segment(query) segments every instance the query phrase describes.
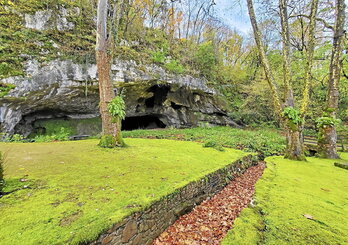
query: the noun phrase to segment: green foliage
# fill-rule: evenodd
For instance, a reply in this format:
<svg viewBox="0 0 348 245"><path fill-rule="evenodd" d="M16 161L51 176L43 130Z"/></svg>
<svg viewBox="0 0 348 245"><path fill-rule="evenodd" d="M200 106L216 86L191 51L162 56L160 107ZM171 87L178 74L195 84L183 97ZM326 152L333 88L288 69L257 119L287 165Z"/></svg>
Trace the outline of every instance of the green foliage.
<svg viewBox="0 0 348 245"><path fill-rule="evenodd" d="M165 64L164 67L170 72L177 74L181 74L185 72L185 68L176 60L171 60Z"/></svg>
<svg viewBox="0 0 348 245"><path fill-rule="evenodd" d="M22 142L24 139L23 135L17 134L15 134L11 136L8 140L10 142Z"/></svg>
<svg viewBox="0 0 348 245"><path fill-rule="evenodd" d="M290 123L295 125L299 125L303 123L303 119L301 117L299 110L298 110L293 107L287 107L283 109L282 116L286 118Z"/></svg>
<svg viewBox="0 0 348 245"><path fill-rule="evenodd" d="M222 168L247 155L241 151L230 149L220 152L210 148L203 149L200 143L178 141L138 139L127 139L128 148L121 149L117 148L111 149L97 147L98 140L87 140L76 142L30 143L0 143L0 149L7 153L6 172L6 180L8 184L13 179L14 188L19 188L20 190L0 198L0 225L1 229L0 236L1 244L87 244L131 214L142 211L158 201L170 195L194 181L199 181L208 174ZM19 183L30 186L30 188L15 187ZM22 178L27 179L27 182L18 182Z"/></svg>
<svg viewBox="0 0 348 245"><path fill-rule="evenodd" d="M201 44L200 44L196 53L194 59L195 64L203 76L207 77L209 78L213 72L213 68L214 70L216 63L217 65L217 59L214 48L213 43L209 41Z"/></svg>
<svg viewBox="0 0 348 245"><path fill-rule="evenodd" d="M153 51L152 57L152 61L155 63L160 64L164 64L166 60L166 54L162 51L155 51L154 53Z"/></svg>
<svg viewBox="0 0 348 245"><path fill-rule="evenodd" d="M320 244L348 244L348 220L346 203L348 198L348 194L347 190L348 186L346 170L334 167L336 160L320 159L311 157L307 158L308 162L301 162L288 160L281 157L271 157L266 159L267 166L262 177L256 184L255 205L243 210L239 218L237 218L234 224L234 228L230 231L222 243L223 245L246 244L311 244L315 245ZM348 161L348 153L342 153L341 157L344 159L339 162ZM303 216L305 215L313 216L312 220Z"/></svg>
<svg viewBox="0 0 348 245"><path fill-rule="evenodd" d="M192 141L197 141L205 143L209 145L214 144L225 147L240 149L249 152L258 152L264 156L279 155L283 154L285 147L285 138L274 129L262 128L258 129L246 130L228 127L214 127L210 128L202 128L180 129L145 130L136 130L123 132L124 137L147 138L170 139Z"/></svg>
<svg viewBox="0 0 348 245"><path fill-rule="evenodd" d="M323 117L321 117L316 120L316 124L318 128L324 128L328 126L336 126L340 124L342 120L338 119L332 117L326 116Z"/></svg>
<svg viewBox="0 0 348 245"><path fill-rule="evenodd" d="M3 154L4 153L0 152L0 193L1 193L5 185L4 176L4 159Z"/></svg>
<svg viewBox="0 0 348 245"><path fill-rule="evenodd" d="M204 143L203 146L203 147L210 148L208 147L213 148L219 151L224 151L224 149L222 145L214 141L208 141Z"/></svg>
<svg viewBox="0 0 348 245"><path fill-rule="evenodd" d="M39 135L35 136L34 141L37 142L44 142L61 141L65 141L69 140L70 131L63 127L61 127L59 131L55 134L47 135Z"/></svg>
<svg viewBox="0 0 348 245"><path fill-rule="evenodd" d="M125 118L126 114L126 106L122 96L115 96L112 100L108 105L108 110L114 120L114 122L117 122L117 120L122 120Z"/></svg>

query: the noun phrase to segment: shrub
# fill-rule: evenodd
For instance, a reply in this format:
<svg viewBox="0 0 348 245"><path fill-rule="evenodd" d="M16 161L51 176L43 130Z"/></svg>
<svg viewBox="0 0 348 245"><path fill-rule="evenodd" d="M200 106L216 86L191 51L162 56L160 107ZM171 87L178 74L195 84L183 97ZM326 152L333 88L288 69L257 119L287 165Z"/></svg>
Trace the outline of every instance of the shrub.
<svg viewBox="0 0 348 245"><path fill-rule="evenodd" d="M14 134L14 135L10 137L9 141L12 142L22 142L24 138L25 137L19 134Z"/></svg>
<svg viewBox="0 0 348 245"><path fill-rule="evenodd" d="M200 70L202 75L206 77L210 77L214 68L217 64L218 62L214 48L212 42L207 42L200 44L194 58L194 62L199 70Z"/></svg>
<svg viewBox="0 0 348 245"><path fill-rule="evenodd" d="M325 117L321 117L316 120L317 126L319 128L325 128L327 126L336 126L340 124L341 120L339 119L331 118L333 117L323 116Z"/></svg>
<svg viewBox="0 0 348 245"><path fill-rule="evenodd" d="M156 51L152 53L152 61L155 63L160 64L164 64L166 59L166 54L162 51Z"/></svg>
<svg viewBox="0 0 348 245"><path fill-rule="evenodd" d="M170 61L163 66L170 72L177 74L181 74L185 72L185 68L176 60L172 60Z"/></svg>

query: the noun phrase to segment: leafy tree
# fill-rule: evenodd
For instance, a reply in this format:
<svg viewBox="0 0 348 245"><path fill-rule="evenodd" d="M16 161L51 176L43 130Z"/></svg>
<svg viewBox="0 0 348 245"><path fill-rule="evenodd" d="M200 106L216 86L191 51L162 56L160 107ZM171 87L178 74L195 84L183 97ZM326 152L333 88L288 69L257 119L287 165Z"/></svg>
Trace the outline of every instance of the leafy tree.
<svg viewBox="0 0 348 245"><path fill-rule="evenodd" d="M211 41L209 41L203 43L199 45L194 60L197 67L200 71L202 75L206 77L210 77L216 64L217 64L217 56L216 58L214 47Z"/></svg>

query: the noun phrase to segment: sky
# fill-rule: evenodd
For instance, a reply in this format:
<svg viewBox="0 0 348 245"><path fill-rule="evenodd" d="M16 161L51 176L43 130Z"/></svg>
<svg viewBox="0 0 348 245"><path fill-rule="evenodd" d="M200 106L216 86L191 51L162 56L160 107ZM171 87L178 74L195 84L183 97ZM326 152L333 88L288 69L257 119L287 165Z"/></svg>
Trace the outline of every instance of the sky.
<svg viewBox="0 0 348 245"><path fill-rule="evenodd" d="M247 8L245 1L223 0L215 0L216 4L215 8L218 16L219 16L224 23L230 26L235 29L242 34L246 35L247 34L251 31L251 27L248 15ZM236 3L239 2L241 3Z"/></svg>

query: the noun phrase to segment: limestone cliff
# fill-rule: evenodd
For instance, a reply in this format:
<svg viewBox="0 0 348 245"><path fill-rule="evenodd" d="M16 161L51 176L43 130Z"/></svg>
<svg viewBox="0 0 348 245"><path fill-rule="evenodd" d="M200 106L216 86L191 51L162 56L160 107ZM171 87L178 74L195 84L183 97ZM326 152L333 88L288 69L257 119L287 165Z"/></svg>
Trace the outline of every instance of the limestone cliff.
<svg viewBox="0 0 348 245"><path fill-rule="evenodd" d="M10 12L22 21L21 31L25 30L34 31L36 35L45 35L45 43L38 41L35 45L39 47L40 52L34 55L25 53L20 54L20 74L13 75L0 74L0 85L6 86L15 85L14 89L10 90L7 95L0 98L0 122L2 131L9 134L18 133L28 136L32 131L35 121L42 119L63 118L90 118L99 116L98 107L98 83L96 66L92 59L87 62L78 62L77 60L61 54L60 50L64 48L64 44L47 38L51 36L46 33L51 30L73 32L76 25L71 17L77 15L80 11L78 7L65 8L60 6L54 10L40 10L30 13L16 12L13 8ZM160 66L152 64L140 64L134 61L116 59L112 67L112 78L116 89L121 90L125 97L127 108L127 117L124 124L128 123L140 127L163 127L167 126L182 127L198 126L201 122L217 125L235 125L228 117L224 108L224 102L212 88L208 87L205 80L187 75L176 75L168 72ZM42 62L42 57L49 57L48 61ZM125 125L126 130L133 127ZM6 67L6 61L1 64Z"/></svg>

